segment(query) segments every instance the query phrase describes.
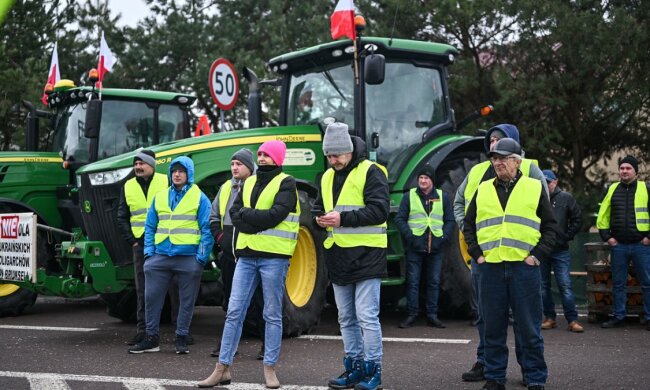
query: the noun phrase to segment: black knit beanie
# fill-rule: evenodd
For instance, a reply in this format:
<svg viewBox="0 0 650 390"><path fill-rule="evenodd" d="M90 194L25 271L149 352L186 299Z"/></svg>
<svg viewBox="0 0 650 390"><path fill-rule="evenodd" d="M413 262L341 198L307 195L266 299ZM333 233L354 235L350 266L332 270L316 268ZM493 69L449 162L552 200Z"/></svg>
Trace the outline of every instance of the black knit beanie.
<svg viewBox="0 0 650 390"><path fill-rule="evenodd" d="M638 161L634 156L628 155L626 157L622 158L619 162L618 166L620 167L622 164L627 163L631 165L634 169L636 174L637 172L638 174Z"/></svg>

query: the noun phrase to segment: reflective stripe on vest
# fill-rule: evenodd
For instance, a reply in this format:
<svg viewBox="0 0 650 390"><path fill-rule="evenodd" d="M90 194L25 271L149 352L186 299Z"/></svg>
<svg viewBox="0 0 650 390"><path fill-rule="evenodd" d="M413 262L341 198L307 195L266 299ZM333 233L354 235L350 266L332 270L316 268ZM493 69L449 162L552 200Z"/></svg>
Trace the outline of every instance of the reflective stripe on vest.
<svg viewBox="0 0 650 390"><path fill-rule="evenodd" d="M263 252L292 256L294 252L298 239L300 210L300 204L296 193L296 201L295 212L290 212L284 220L274 227L252 234L244 233L240 231L237 238L236 247L237 250L248 248L252 250ZM280 173L269 182L260 194L256 204L255 209L262 210L268 210L273 206L275 197L279 191L282 182L288 175L284 173ZM253 175L244 182L242 190L243 207L251 208L251 203L252 191L256 183L257 175Z"/></svg>
<svg viewBox="0 0 650 390"><path fill-rule="evenodd" d="M443 192L439 189L435 189L438 195L438 199L431 202L433 206L429 215L427 215L419 195L416 193L416 188L410 189L410 211L408 220L408 224L414 236L422 236L428 227L435 237L442 237L443 233Z"/></svg>
<svg viewBox="0 0 650 390"><path fill-rule="evenodd" d="M537 215L537 210L542 189L541 181L522 176L515 185L510 195L504 212L501 206L494 183L495 178L481 183L477 191L476 200L477 207L476 226L477 239L487 262L494 263L505 261L523 261L541 238L540 227L540 219Z"/></svg>
<svg viewBox="0 0 650 390"><path fill-rule="evenodd" d="M650 215L648 209L648 205L649 195L644 181L637 181L637 185L635 193L634 201L636 225L637 229L641 232L646 232L650 230ZM597 219L597 229L609 229L611 220L611 199L615 190L621 182L618 182L611 185L607 193L600 206Z"/></svg>
<svg viewBox="0 0 650 390"><path fill-rule="evenodd" d="M155 244L159 244L168 238L173 245L198 245L201 238L201 234L197 218L199 205L202 192L196 184L193 184L184 195L173 211L169 207L169 189L161 192L156 196L154 205L157 212L159 221L155 235Z"/></svg>
<svg viewBox="0 0 650 390"><path fill-rule="evenodd" d="M469 172L467 182L464 193L465 205L465 213L476 192L486 172L492 164L488 159L488 161L484 161L474 166ZM537 165L537 160L525 159L524 157L519 168L522 172L523 176L530 176L531 165Z"/></svg>
<svg viewBox="0 0 650 390"><path fill-rule="evenodd" d="M232 181L228 179L221 187L219 194L219 210L221 218L220 219L221 229L223 230L225 216L227 204L231 193L232 185Z"/></svg>
<svg viewBox="0 0 650 390"><path fill-rule="evenodd" d="M166 175L158 173L154 173L145 198L142 188L135 177L129 180L125 183L125 201L129 207L130 215L130 222L131 230L135 238L140 238L144 233L145 222L148 210L156 194L168 187L168 180Z"/></svg>
<svg viewBox="0 0 650 390"><path fill-rule="evenodd" d="M333 189L334 169L330 168L322 175L321 185L323 204L326 212L334 210L339 212L348 211L354 211L366 207L363 194L368 170L374 163L368 160L363 160L353 169L349 173L343 185L336 204L333 204ZM323 246L329 250L335 242L339 247L346 248L362 246L387 248L386 222L381 224L369 226L327 228L327 236ZM385 169L378 165L381 170L386 174Z"/></svg>

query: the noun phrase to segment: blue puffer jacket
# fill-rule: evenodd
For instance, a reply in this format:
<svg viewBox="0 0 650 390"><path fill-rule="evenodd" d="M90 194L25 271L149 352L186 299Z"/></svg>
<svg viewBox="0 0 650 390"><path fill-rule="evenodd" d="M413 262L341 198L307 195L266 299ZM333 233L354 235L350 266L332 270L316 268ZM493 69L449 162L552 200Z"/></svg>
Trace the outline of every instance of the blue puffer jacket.
<svg viewBox="0 0 650 390"><path fill-rule="evenodd" d="M172 244L168 238L156 246L154 238L159 219L155 207L150 207L147 216L145 224L145 241L144 252L145 258L152 256L155 253L170 256L184 255L186 256L195 255L198 262L206 265L215 240L210 232L209 219L211 208L211 203L205 194L201 193L197 216L201 237L200 241L198 245L178 245ZM194 185L194 166L193 162L189 157L181 156L173 160L170 165L169 172L169 180L170 186L167 190L169 193L169 206L173 211L189 188ZM171 181L172 173L172 168L177 164L182 166L187 170L188 182L182 189L177 190Z"/></svg>

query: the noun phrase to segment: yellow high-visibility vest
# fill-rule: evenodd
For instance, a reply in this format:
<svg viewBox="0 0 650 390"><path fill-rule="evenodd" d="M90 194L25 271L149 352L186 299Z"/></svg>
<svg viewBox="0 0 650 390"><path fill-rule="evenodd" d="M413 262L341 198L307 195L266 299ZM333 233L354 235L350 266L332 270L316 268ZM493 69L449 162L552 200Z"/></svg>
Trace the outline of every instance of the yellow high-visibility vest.
<svg viewBox="0 0 650 390"><path fill-rule="evenodd" d="M469 172L467 182L464 193L465 203L465 211L466 211L478 188L485 173L491 165L491 161L484 161L474 166ZM530 176L531 164L537 165L537 160L526 159L524 158L519 168L522 172L523 176Z"/></svg>
<svg viewBox="0 0 650 390"><path fill-rule="evenodd" d="M323 203L326 213L333 210L340 212L357 210L365 207L363 192L365 187L368 169L375 163L368 160L363 160L349 173L339 195L336 206L333 201L333 181L335 172L333 168L328 169L323 175L321 181L321 187ZM346 248L361 246L387 248L387 222L378 225L354 227L345 227L327 228L327 237L324 243L324 247L329 250L335 242L339 247ZM386 175L385 169L377 164Z"/></svg>
<svg viewBox="0 0 650 390"><path fill-rule="evenodd" d="M219 194L219 208L221 219L220 218L221 229L223 229L226 210L227 205L229 197L231 192L232 186L232 181L228 179L221 187Z"/></svg>
<svg viewBox="0 0 650 390"><path fill-rule="evenodd" d="M135 238L140 238L144 234L146 217L149 209L156 194L168 187L168 180L166 175L158 173L154 173L151 179L146 197L135 177L129 180L125 184L125 199L130 211L130 222L131 230Z"/></svg>
<svg viewBox="0 0 650 390"><path fill-rule="evenodd" d="M159 192L154 201L154 205L157 212L159 221L155 235L155 244L159 244L168 238L172 244L179 245L198 245L200 242L201 234L197 218L199 205L202 192L196 184L193 184L184 195L173 211L169 206L169 190Z"/></svg>
<svg viewBox="0 0 650 390"><path fill-rule="evenodd" d="M248 234L240 231L237 238L236 249L239 250L247 248L258 251L283 255L292 256L296 247L300 225L299 221L300 215L300 203L296 193L296 201L295 212L290 212L284 220L274 227L259 232L255 234ZM256 204L255 209L262 210L269 210L273 205L274 199L279 191L282 182L288 175L284 173L280 173L271 180L261 192ZM244 182L242 190L243 207L251 208L251 200L252 192L257 180L257 175L253 175Z"/></svg>
<svg viewBox="0 0 650 390"><path fill-rule="evenodd" d="M506 261L523 261L530 253L541 237L540 226L541 220L537 215L537 210L542 189L541 181L522 176L510 194L505 210L501 206L494 183L495 178L484 182L479 185L476 197L477 212L476 221L476 231L478 243L483 252L486 262L495 263Z"/></svg>
<svg viewBox="0 0 650 390"><path fill-rule="evenodd" d="M638 181L637 184L634 200L636 227L641 232L645 232L650 230L650 216L648 208L648 200L649 198L647 188L644 181ZM606 195L600 206L597 219L597 229L610 229L611 213L611 199L615 189L616 189L621 182L617 182L610 186Z"/></svg>
<svg viewBox="0 0 650 390"><path fill-rule="evenodd" d="M443 193L441 189L436 189L439 199L434 202L429 215L427 215L420 198L416 191L416 187L410 190L410 211L408 220L408 224L414 236L422 236L428 227L435 237L442 237L443 233Z"/></svg>

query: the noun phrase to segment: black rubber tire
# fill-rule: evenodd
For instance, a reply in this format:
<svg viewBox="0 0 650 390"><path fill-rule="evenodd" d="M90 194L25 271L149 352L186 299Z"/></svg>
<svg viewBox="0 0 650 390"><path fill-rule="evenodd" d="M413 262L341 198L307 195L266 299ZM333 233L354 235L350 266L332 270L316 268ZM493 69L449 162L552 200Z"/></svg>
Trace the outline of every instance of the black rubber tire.
<svg viewBox="0 0 650 390"><path fill-rule="evenodd" d="M106 310L108 315L128 323L137 323L137 297L135 288L127 288L119 293L107 294L100 294L100 301L106 305ZM161 323L167 323L171 322L171 306L167 295L161 315Z"/></svg>
<svg viewBox="0 0 650 390"><path fill-rule="evenodd" d="M213 282L202 282L199 293L197 297L196 304L198 306L222 306L224 300L224 296L223 285L220 279Z"/></svg>
<svg viewBox="0 0 650 390"><path fill-rule="evenodd" d="M312 293L305 305L298 307L291 301L286 288L283 300L283 337L293 337L308 333L319 323L322 310L325 304L325 300L328 283L327 271L324 256L324 249L322 244L325 238L325 232L316 227L311 212L313 202L304 191L298 191L301 207L300 225L303 230L301 234L310 234L314 244L313 251L316 256L316 279ZM244 331L248 334L259 336L262 330L257 320L262 316L263 307L258 307L254 299L250 305L244 325Z"/></svg>

